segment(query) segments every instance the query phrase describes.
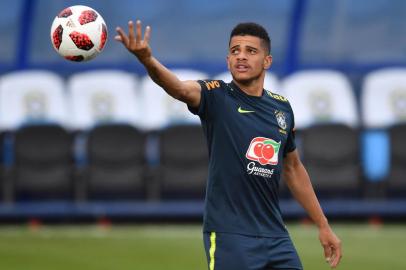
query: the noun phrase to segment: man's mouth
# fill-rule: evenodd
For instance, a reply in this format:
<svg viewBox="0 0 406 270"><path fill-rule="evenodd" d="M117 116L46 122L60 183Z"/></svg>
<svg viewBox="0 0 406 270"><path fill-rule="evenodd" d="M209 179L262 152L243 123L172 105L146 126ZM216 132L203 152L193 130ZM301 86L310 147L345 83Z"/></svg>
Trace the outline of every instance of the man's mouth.
<svg viewBox="0 0 406 270"><path fill-rule="evenodd" d="M249 68L249 66L245 64L237 64L235 67L238 72L246 72Z"/></svg>

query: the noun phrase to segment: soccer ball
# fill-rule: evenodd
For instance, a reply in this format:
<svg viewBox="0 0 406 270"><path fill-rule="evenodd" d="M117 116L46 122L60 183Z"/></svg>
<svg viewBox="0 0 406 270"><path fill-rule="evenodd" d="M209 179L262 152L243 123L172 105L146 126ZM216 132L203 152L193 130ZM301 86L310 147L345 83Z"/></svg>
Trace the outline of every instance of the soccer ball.
<svg viewBox="0 0 406 270"><path fill-rule="evenodd" d="M61 56L68 60L78 62L91 60L103 50L107 40L107 28L103 19L97 11L89 7L81 5L76 5L64 9L56 16L52 24L50 34L53 47Z"/></svg>

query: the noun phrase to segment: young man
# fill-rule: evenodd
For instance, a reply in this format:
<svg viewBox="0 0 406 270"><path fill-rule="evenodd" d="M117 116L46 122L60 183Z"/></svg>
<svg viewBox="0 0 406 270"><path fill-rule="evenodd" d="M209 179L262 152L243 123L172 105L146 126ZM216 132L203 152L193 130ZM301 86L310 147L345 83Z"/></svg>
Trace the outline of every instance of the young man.
<svg viewBox="0 0 406 270"><path fill-rule="evenodd" d="M121 28L116 28L118 35L114 38L121 42L145 67L151 78L170 95L188 105L190 111L200 116L209 148L209 176L206 197L204 217L204 239L209 270L281 269L302 269L302 265L283 222L279 208L278 193L279 181L282 174L291 192L298 202L302 205L319 229L319 238L324 250L325 258L332 268L337 266L341 258L341 243L331 229L315 195L307 173L300 160L295 146L293 113L288 101L283 97L263 89L265 73L272 63L270 39L265 29L261 26L254 23L245 23L237 25L233 30L230 37L227 64L233 78L231 84L220 81L181 81L169 70L153 57L149 44L151 29L147 26L143 40L141 32L141 22L137 20L135 34L134 25L130 20L128 36Z"/></svg>

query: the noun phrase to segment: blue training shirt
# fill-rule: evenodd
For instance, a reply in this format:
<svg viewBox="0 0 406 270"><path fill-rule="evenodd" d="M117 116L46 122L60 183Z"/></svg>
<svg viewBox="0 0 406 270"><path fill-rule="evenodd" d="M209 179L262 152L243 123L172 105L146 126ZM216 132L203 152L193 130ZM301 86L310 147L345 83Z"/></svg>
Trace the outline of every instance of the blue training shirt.
<svg viewBox="0 0 406 270"><path fill-rule="evenodd" d="M264 89L261 97L247 95L234 82L228 83L218 80L213 81L198 81L201 86L201 101L198 108L189 108L190 111L200 117L209 149L209 171L205 204L203 228L204 232L221 232L270 237L284 237L288 236L280 211L278 193L283 157L296 148L293 129L294 125L293 113L289 102L283 97Z"/></svg>

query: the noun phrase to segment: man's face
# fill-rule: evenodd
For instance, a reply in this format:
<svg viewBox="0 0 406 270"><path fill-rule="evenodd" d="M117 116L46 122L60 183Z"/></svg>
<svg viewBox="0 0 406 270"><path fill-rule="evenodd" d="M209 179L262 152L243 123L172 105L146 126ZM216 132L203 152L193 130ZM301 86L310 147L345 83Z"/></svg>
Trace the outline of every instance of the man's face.
<svg viewBox="0 0 406 270"><path fill-rule="evenodd" d="M268 53L262 44L260 38L253 36L246 35L244 36L234 36L231 38L227 60L228 67L233 77L236 81L245 83L259 78L263 72L271 66L272 60L272 56L268 55Z"/></svg>

